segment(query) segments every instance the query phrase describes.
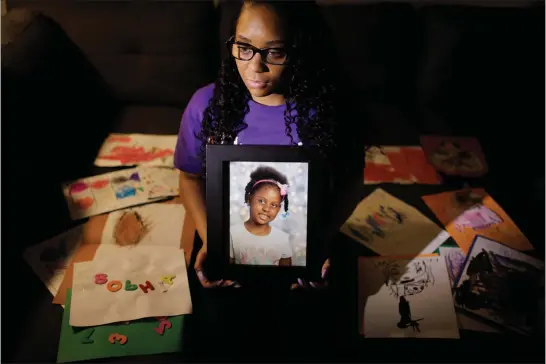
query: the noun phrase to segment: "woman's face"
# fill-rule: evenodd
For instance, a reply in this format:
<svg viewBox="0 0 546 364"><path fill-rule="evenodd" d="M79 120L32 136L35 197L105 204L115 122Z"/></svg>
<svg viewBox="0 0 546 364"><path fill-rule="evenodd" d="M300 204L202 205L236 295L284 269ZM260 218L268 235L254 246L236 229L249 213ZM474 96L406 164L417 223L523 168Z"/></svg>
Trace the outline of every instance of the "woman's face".
<svg viewBox="0 0 546 364"><path fill-rule="evenodd" d="M258 225L264 225L269 223L275 219L281 207L281 197L278 187L270 185L263 185L255 190L249 197L250 213L250 218L252 222Z"/></svg>
<svg viewBox="0 0 546 364"><path fill-rule="evenodd" d="M245 4L238 19L235 36L235 42L248 44L259 49L268 48L284 48L285 42L282 22L273 9L266 5ZM254 100L266 104L271 103L266 100L281 96L278 93L282 74L286 66L284 65L272 65L264 62L260 54L256 53L252 59L248 61L235 59L238 71L244 83ZM236 51L237 45L234 45L233 51Z"/></svg>

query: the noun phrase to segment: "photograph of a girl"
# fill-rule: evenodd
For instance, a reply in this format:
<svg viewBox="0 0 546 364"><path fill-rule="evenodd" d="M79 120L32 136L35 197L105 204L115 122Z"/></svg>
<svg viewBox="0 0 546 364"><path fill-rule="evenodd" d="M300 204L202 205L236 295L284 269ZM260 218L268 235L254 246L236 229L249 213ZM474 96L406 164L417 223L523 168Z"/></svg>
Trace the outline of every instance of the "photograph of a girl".
<svg viewBox="0 0 546 364"><path fill-rule="evenodd" d="M230 263L246 265L289 266L296 265L305 266L306 239L307 191L307 163L273 163L231 162L230 167Z"/></svg>

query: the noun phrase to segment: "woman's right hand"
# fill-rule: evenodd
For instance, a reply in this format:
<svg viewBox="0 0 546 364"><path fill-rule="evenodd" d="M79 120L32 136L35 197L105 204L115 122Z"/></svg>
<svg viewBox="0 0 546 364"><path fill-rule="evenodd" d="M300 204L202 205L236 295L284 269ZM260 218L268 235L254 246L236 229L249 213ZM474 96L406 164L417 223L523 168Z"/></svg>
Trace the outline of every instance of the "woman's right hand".
<svg viewBox="0 0 546 364"><path fill-rule="evenodd" d="M241 287L236 281L227 280L209 281L204 272L203 268L207 255L207 249L205 245L203 245L196 256L196 260L194 266L195 271L198 278L201 284L204 288L225 287Z"/></svg>

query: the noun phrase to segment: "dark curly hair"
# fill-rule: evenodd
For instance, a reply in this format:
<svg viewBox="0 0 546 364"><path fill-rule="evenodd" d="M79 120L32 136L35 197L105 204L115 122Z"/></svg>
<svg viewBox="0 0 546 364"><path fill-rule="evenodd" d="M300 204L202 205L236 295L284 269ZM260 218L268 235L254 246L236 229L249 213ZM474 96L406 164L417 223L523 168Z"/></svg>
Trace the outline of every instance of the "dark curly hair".
<svg viewBox="0 0 546 364"><path fill-rule="evenodd" d="M263 180L272 180L284 185L288 185L288 181L287 177L275 169L271 167L265 166L260 166L250 174L250 180L245 188L244 200L247 204L251 195L254 191L256 189L254 186L258 181ZM284 207L284 211L287 212L289 206L288 195L283 197ZM270 185L278 188L277 184L270 182L263 182L256 187L266 185Z"/></svg>
<svg viewBox="0 0 546 364"><path fill-rule="evenodd" d="M326 27L315 3L298 1L285 2L281 1L245 0L242 4L266 4L275 10L284 24L287 37L286 41L291 47L290 61L283 75L285 82L281 91L285 97L286 109L284 114L286 133L294 144L293 136L294 128L304 146L320 146L320 150L327 156L331 150L335 148L334 127L335 90L333 77L330 71L333 57L333 44L327 37ZM232 144L238 133L248 127L244 120L249 110L248 102L251 97L239 74L233 57L229 54L222 62L219 76L216 81L213 96L204 112L201 130L196 136L202 142L201 155L205 171L205 154L206 144ZM235 34L237 18L233 25L231 34Z"/></svg>

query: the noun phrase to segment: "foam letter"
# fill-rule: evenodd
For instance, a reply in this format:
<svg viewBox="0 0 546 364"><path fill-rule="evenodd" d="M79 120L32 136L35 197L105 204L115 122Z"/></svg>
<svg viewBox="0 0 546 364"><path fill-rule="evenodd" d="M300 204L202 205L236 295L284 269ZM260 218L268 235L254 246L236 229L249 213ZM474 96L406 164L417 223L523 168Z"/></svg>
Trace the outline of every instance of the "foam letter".
<svg viewBox="0 0 546 364"><path fill-rule="evenodd" d="M95 275L95 283L100 285L104 284L108 281L107 276L107 275L103 273L100 273Z"/></svg>
<svg viewBox="0 0 546 364"><path fill-rule="evenodd" d="M166 329L170 329L172 326L171 322L167 320L163 320L162 322L161 320L159 327L153 329L160 335L163 335L165 330Z"/></svg>
<svg viewBox="0 0 546 364"><path fill-rule="evenodd" d="M91 337L96 329L92 328L88 330L85 330L84 333L85 334L81 341L82 344L90 344L94 343L94 340L91 339Z"/></svg>
<svg viewBox="0 0 546 364"><path fill-rule="evenodd" d="M114 281L110 281L107 285L107 289L111 292L115 292L119 291L122 287L122 282L118 280L112 280Z"/></svg>
<svg viewBox="0 0 546 364"><path fill-rule="evenodd" d="M161 277L161 281L162 281L167 284L172 285L173 283L173 279L177 276L175 275L166 275Z"/></svg>
<svg viewBox="0 0 546 364"><path fill-rule="evenodd" d="M148 293L148 290L155 290L155 289L152 284L148 281L147 280L145 285L141 284L139 284L139 287L145 292L143 293Z"/></svg>
<svg viewBox="0 0 546 364"><path fill-rule="evenodd" d="M135 284L131 284L131 282L130 280L126 280L125 286L125 290L128 291L133 291L137 289L139 287Z"/></svg>
<svg viewBox="0 0 546 364"><path fill-rule="evenodd" d="M116 340L117 341L122 345L124 345L127 341L128 340L126 336L125 335L121 335L117 333L110 334L108 340L111 344L115 344Z"/></svg>

